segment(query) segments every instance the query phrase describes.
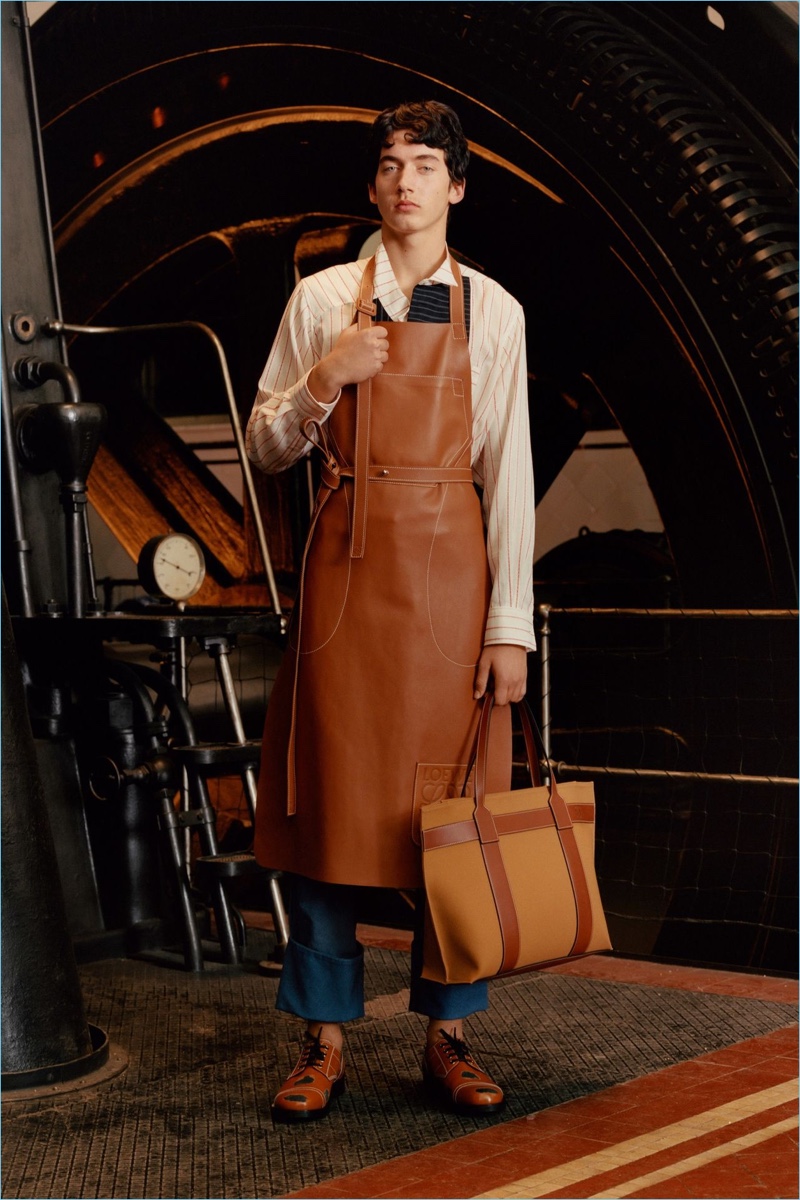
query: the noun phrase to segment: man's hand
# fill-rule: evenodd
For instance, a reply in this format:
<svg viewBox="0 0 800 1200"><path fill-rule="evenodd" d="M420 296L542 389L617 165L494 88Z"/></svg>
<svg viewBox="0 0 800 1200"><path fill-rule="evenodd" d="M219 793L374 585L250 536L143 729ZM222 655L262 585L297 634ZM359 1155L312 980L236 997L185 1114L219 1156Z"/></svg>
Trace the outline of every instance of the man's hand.
<svg viewBox="0 0 800 1200"><path fill-rule="evenodd" d="M341 388L349 384L357 384L372 378L381 371L388 358L388 332L383 326L375 326L366 330L359 330L356 325L352 325L343 331L332 350L312 369L308 382L308 386L315 398L322 403L331 403Z"/></svg>
<svg viewBox="0 0 800 1200"><path fill-rule="evenodd" d="M495 703L502 706L510 702L520 701L525 696L527 683L527 652L524 647L506 644L485 646L478 663L475 680L474 698L479 699L485 694L491 677L493 684Z"/></svg>

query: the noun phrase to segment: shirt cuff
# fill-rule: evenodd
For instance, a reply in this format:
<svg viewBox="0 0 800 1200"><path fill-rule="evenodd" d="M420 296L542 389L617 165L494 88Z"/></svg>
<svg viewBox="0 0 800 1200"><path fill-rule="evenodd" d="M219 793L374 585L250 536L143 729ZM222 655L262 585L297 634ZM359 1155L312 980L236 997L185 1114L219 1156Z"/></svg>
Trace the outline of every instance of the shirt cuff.
<svg viewBox="0 0 800 1200"><path fill-rule="evenodd" d="M308 386L309 371L298 387L294 398L297 411L303 418L323 419L329 415L341 396L341 389L331 403L322 403L314 397Z"/></svg>
<svg viewBox="0 0 800 1200"><path fill-rule="evenodd" d="M494 607L490 607L485 630L484 645L508 644L521 646L528 650L535 650L537 645L533 627L533 619L531 614L524 610L511 607Z"/></svg>

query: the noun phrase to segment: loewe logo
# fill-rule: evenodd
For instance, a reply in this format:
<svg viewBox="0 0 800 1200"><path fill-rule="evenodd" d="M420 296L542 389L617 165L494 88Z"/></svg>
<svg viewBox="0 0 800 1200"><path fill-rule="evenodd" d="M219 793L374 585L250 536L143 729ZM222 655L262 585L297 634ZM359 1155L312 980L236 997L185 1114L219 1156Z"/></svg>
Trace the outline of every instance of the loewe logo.
<svg viewBox="0 0 800 1200"><path fill-rule="evenodd" d="M461 795L468 764L417 763L415 773L412 821L412 839L415 844L420 845L420 811L422 807L444 801ZM469 781L465 790L466 795L472 795L472 785Z"/></svg>
<svg viewBox="0 0 800 1200"><path fill-rule="evenodd" d="M420 801L425 804L460 795L463 786L466 769L465 764L418 764L417 777L417 794Z"/></svg>

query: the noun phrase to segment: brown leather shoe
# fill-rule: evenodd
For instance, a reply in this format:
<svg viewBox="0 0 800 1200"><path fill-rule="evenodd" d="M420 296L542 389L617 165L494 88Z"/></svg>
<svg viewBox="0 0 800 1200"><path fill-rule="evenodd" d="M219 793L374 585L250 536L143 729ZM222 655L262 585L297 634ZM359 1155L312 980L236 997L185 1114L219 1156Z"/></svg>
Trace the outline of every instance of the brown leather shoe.
<svg viewBox="0 0 800 1200"><path fill-rule="evenodd" d="M322 1042L319 1036L307 1035L297 1064L276 1095L272 1107L273 1122L291 1123L319 1119L327 1115L331 1103L345 1088L345 1073L342 1052L327 1042Z"/></svg>
<svg viewBox="0 0 800 1200"><path fill-rule="evenodd" d="M425 1085L445 1104L459 1114L473 1116L491 1116L502 1110L506 1100L502 1090L475 1062L465 1042L440 1029L441 1040L427 1046L423 1058L422 1068Z"/></svg>

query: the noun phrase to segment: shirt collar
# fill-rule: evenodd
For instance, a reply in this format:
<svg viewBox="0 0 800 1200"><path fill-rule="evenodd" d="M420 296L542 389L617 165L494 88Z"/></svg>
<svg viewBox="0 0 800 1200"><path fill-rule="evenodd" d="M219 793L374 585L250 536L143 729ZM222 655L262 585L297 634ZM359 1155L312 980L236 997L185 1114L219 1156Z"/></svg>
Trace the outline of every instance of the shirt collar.
<svg viewBox="0 0 800 1200"><path fill-rule="evenodd" d="M380 243L376 251L375 282L375 292L391 320L406 320L410 307L410 302L398 285L385 247ZM444 284L451 287L457 286L451 267L448 249L447 255L438 269L428 278L421 281L421 285Z"/></svg>

